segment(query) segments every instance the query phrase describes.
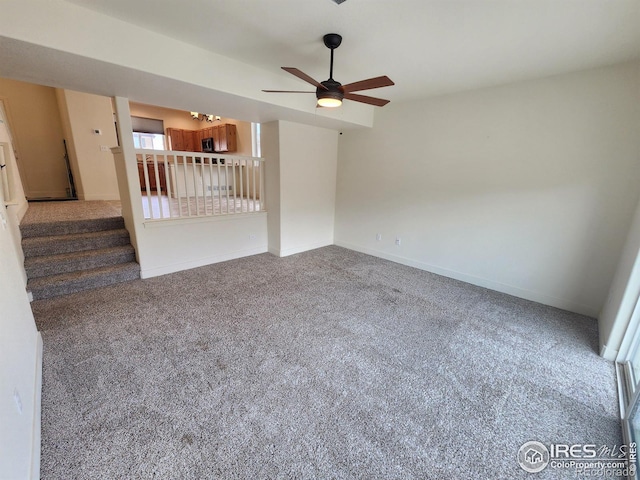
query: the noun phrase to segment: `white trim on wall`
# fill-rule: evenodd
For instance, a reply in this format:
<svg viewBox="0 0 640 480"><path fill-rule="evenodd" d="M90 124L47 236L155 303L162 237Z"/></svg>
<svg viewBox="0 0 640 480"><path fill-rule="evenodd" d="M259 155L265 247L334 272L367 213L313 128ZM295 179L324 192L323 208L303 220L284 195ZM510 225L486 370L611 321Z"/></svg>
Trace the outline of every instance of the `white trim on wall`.
<svg viewBox="0 0 640 480"><path fill-rule="evenodd" d="M460 272L414 260L397 255L390 254L385 252L360 246L346 242L336 241L336 245L356 251L427 271L436 274L500 292L547 305L593 317L597 316L598 310L586 305L580 304L566 299L545 295L538 292L532 291L482 278Z"/></svg>
<svg viewBox="0 0 640 480"><path fill-rule="evenodd" d="M30 478L36 480L40 478L41 439L41 409L42 387L43 342L42 336L39 331L37 334L36 357L36 366L34 380L34 398L33 403L34 409L33 413L32 436L32 454L31 473Z"/></svg>

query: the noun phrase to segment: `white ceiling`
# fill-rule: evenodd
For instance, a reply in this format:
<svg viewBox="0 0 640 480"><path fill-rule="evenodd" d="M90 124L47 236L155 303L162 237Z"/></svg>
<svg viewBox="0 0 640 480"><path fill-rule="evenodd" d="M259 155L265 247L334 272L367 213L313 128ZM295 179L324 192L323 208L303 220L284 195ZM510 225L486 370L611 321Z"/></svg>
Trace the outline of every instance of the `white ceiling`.
<svg viewBox="0 0 640 480"><path fill-rule="evenodd" d="M349 0L338 6L330 0L143 0L69 0L76 4L252 65L288 76L278 69L282 66L296 66L319 81L328 78L329 52L322 43L322 35L331 32L341 33L344 42L336 52L334 78L344 84L379 75L389 75L397 85L365 93L397 101L413 99L563 73L640 58L640 0ZM279 89L280 85L264 85L264 88ZM305 90L306 84L300 80L300 88Z"/></svg>

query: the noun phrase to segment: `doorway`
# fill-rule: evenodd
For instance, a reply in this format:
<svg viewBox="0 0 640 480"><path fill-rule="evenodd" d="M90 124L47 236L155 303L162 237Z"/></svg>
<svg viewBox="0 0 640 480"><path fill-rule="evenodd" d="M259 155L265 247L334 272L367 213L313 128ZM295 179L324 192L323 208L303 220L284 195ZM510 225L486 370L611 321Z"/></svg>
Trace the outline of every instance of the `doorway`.
<svg viewBox="0 0 640 480"><path fill-rule="evenodd" d="M63 126L55 88L0 77L0 100L4 119L9 131L24 193L28 200L64 200L73 198L74 194L65 150Z"/></svg>

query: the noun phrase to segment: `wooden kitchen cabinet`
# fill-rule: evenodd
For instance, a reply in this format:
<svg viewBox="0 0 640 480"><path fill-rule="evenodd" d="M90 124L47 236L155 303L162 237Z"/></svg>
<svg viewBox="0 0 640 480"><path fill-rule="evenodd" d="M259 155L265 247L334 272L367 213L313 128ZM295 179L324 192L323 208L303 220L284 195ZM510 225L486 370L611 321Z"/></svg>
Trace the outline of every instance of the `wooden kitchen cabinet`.
<svg viewBox="0 0 640 480"><path fill-rule="evenodd" d="M148 161L147 164L147 169L149 181L149 187L152 194L157 194L157 185L154 164ZM158 175L160 183L160 188L162 193L166 193L167 189L166 182L166 176L164 166L162 163L158 163ZM146 194L146 180L144 170L144 165L142 162L138 162L138 166L139 180L142 192Z"/></svg>
<svg viewBox="0 0 640 480"><path fill-rule="evenodd" d="M216 126L212 128L213 132L212 133L214 149L215 152L220 152L220 135L218 126Z"/></svg>
<svg viewBox="0 0 640 480"><path fill-rule="evenodd" d="M193 152L195 151L194 136L194 131L188 130L183 130L183 140L184 146L183 150L186 151Z"/></svg>
<svg viewBox="0 0 640 480"><path fill-rule="evenodd" d="M182 129L168 128L166 129L167 135L168 140L169 138L169 149L176 151L185 151L184 134Z"/></svg>
<svg viewBox="0 0 640 480"><path fill-rule="evenodd" d="M198 131L193 131L194 145L194 151L197 152L202 152L202 141L204 137L204 131L202 130L196 130Z"/></svg>
<svg viewBox="0 0 640 480"><path fill-rule="evenodd" d="M190 130L171 128L167 128L166 130L169 141L169 149L175 151L181 151L202 152L202 146L203 130Z"/></svg>
<svg viewBox="0 0 640 480"><path fill-rule="evenodd" d="M177 151L181 151L202 152L202 140L205 138L213 138L213 145L216 152L224 153L237 152L237 129L235 124L222 124L198 130L188 130L172 128L167 128L166 133L168 140L170 150Z"/></svg>
<svg viewBox="0 0 640 480"><path fill-rule="evenodd" d="M235 124L222 124L217 126L213 127L214 131L213 133L214 145L215 152L235 152L237 149L237 129Z"/></svg>

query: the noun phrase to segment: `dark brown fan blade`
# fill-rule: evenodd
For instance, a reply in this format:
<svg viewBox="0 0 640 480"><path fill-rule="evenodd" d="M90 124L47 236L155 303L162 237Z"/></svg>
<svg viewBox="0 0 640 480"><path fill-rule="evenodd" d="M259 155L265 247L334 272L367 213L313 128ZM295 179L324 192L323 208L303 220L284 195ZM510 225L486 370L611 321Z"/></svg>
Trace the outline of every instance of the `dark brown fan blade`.
<svg viewBox="0 0 640 480"><path fill-rule="evenodd" d="M350 100L382 107L391 101L383 99L373 97L356 94L350 93L345 93L344 98Z"/></svg>
<svg viewBox="0 0 640 480"><path fill-rule="evenodd" d="M326 90L327 87L318 82L311 77L306 74L298 69L293 67L281 67L282 69L295 76L315 86Z"/></svg>
<svg viewBox="0 0 640 480"><path fill-rule="evenodd" d="M382 87L395 85L393 81L389 77L385 76L378 77L372 78L360 81L345 85L343 87L345 93L364 90L373 89Z"/></svg>
<svg viewBox="0 0 640 480"><path fill-rule="evenodd" d="M291 91L273 90L262 90L263 92L272 93L317 93L314 91Z"/></svg>

